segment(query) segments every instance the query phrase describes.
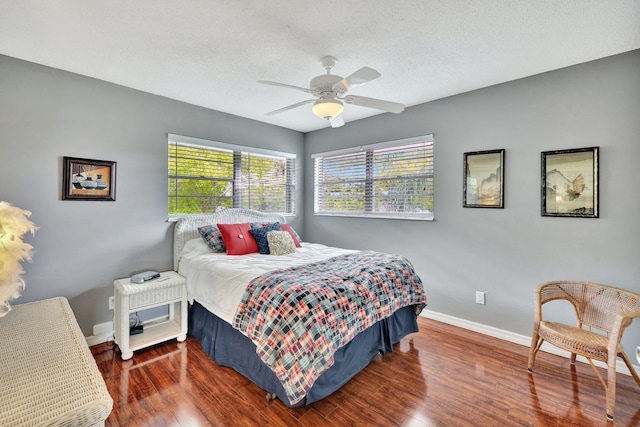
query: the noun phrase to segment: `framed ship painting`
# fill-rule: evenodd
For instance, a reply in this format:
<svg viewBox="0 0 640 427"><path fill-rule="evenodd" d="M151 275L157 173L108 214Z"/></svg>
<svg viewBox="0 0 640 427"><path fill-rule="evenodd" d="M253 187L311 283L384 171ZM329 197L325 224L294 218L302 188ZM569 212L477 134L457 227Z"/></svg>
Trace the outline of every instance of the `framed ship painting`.
<svg viewBox="0 0 640 427"><path fill-rule="evenodd" d="M62 200L85 200L108 201L115 201L115 192L116 162L67 157L63 157L63 171L62 194Z"/></svg>
<svg viewBox="0 0 640 427"><path fill-rule="evenodd" d="M595 147L542 152L541 179L541 211L542 216L573 217L598 218L598 180L599 148Z"/></svg>
<svg viewBox="0 0 640 427"><path fill-rule="evenodd" d="M504 178L503 180L505 149L495 150L481 151L464 153L463 168L464 172L463 181L463 207L482 208L504 208Z"/></svg>

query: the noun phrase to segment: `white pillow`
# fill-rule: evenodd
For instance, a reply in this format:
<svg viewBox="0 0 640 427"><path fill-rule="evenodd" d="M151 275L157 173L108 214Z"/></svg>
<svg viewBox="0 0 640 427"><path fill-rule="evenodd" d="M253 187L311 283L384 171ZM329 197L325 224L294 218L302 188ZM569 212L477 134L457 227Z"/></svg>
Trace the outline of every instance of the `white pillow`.
<svg viewBox="0 0 640 427"><path fill-rule="evenodd" d="M188 273L187 265L190 263L186 262L182 262L190 259L200 255L210 253L214 253L202 238L195 238L197 239L192 239L186 242L182 249L178 258L178 273L186 277Z"/></svg>
<svg viewBox="0 0 640 427"><path fill-rule="evenodd" d="M180 258L186 255L196 255L213 252L205 242L200 238L196 238L190 240L186 242L181 251Z"/></svg>

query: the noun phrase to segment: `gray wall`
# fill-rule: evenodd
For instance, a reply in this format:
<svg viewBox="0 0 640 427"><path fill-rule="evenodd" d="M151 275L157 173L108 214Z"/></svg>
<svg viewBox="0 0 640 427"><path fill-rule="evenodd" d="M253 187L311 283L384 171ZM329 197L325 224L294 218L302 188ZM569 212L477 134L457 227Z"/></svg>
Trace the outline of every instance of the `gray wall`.
<svg viewBox="0 0 640 427"><path fill-rule="evenodd" d="M533 286L544 281L564 278L604 282L640 292L639 223L635 217L640 205L634 182L640 155L640 79L640 50L412 107L399 115L386 114L305 135L0 55L0 198L33 212L32 219L41 228L30 241L37 251L33 263L25 264L27 288L16 304L60 295L68 297L85 336L92 335L92 325L112 320L106 304L114 279L147 269L167 270L171 268L172 223L166 223L166 132L298 153L298 216L291 221L305 239L343 247L379 250L404 254L413 262L426 285L431 310L525 335L531 335ZM314 217L312 153L429 133L435 134L436 199L435 222ZM540 216L540 151L600 146L600 219L549 218ZM506 148L505 209L462 209L462 154L466 151ZM116 202L60 201L61 156L118 161ZM640 343L640 321L630 328L624 343L629 352ZM488 293L485 307L474 303L476 289Z"/></svg>
<svg viewBox="0 0 640 427"><path fill-rule="evenodd" d="M294 153L298 155L298 179L302 183L304 163L303 148L304 134L175 101L112 84L0 55L0 199L33 212L31 219L40 228L29 242L36 248L33 263L25 263L26 290L16 304L57 296L67 296L85 336L93 335L93 325L110 321L113 313L108 310L108 297L113 294L113 280L148 269L168 270L172 268L172 223L167 222L167 132ZM62 156L117 161L116 202L78 201L61 201ZM302 213L303 189L300 184L297 196L297 212ZM291 220L295 227L303 229L301 214Z"/></svg>
<svg viewBox="0 0 640 427"><path fill-rule="evenodd" d="M532 291L537 284L550 280L569 279L600 282L640 292L640 222L637 217L640 205L636 182L640 157L640 50L415 106L398 115L386 114L351 123L341 128L317 131L307 135L305 146L308 167L306 171L305 238L334 246L385 251L403 254L413 262L426 287L430 310L530 336L533 316ZM435 222L322 217L313 215L313 175L311 154L344 147L433 133L435 136ZM600 219L541 217L540 212L540 152L591 146L600 146ZM463 152L505 148L505 209L475 209L462 207ZM640 343L640 319L627 330L623 343L630 355ZM486 305L475 305L476 290L486 292Z"/></svg>

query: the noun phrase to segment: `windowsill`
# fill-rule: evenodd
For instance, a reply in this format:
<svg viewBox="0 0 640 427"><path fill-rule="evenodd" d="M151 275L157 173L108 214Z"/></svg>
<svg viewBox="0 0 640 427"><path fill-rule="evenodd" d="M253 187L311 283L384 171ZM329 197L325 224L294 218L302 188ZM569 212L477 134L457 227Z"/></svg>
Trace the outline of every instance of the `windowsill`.
<svg viewBox="0 0 640 427"><path fill-rule="evenodd" d="M340 217L355 218L380 219L402 220L419 221L435 221L433 214L430 216L413 216L391 215L360 214L352 214L342 213L338 214L324 213L314 213L314 216Z"/></svg>
<svg viewBox="0 0 640 427"><path fill-rule="evenodd" d="M209 215L213 215L216 213L202 213L200 214L187 214L167 217L166 222L173 223L177 222L180 218L194 216ZM294 218L298 215L295 214L285 213L279 213L282 215L286 218Z"/></svg>

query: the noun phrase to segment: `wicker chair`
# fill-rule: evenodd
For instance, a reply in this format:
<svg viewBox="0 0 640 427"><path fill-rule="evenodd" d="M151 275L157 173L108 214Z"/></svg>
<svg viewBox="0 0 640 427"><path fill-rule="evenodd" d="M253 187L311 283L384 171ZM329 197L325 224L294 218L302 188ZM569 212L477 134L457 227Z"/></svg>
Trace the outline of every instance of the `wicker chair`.
<svg viewBox="0 0 640 427"><path fill-rule="evenodd" d="M594 283L565 281L556 281L543 284L537 287L534 294L535 300L535 319L528 365L528 371L532 372L537 352L545 340L553 345L571 353L571 364L575 363L576 355L585 356L606 390L606 414L609 419L613 419L615 404L616 372L616 361L618 356L623 359L636 382L640 385L640 377L631 364L620 343L623 332L635 318L640 317L640 295L626 290ZM542 320L542 305L552 300L567 300L573 305L577 319L577 326ZM607 363L607 383L594 364L593 359ZM592 328L602 332L594 332Z"/></svg>

